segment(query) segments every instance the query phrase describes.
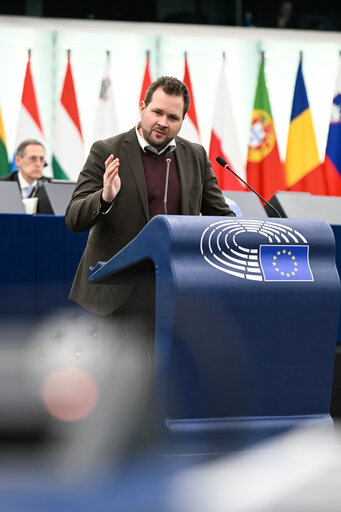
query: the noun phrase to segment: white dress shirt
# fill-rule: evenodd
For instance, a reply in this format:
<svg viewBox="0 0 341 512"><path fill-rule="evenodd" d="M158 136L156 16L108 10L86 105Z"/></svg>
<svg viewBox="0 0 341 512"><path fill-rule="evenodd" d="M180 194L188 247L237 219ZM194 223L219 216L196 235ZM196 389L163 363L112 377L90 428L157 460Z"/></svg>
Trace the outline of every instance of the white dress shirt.
<svg viewBox="0 0 341 512"><path fill-rule="evenodd" d="M27 198L30 194L33 189L36 185L37 184L37 180L36 180L31 184L28 183L22 176L20 172L18 172L18 178L22 196L22 198Z"/></svg>

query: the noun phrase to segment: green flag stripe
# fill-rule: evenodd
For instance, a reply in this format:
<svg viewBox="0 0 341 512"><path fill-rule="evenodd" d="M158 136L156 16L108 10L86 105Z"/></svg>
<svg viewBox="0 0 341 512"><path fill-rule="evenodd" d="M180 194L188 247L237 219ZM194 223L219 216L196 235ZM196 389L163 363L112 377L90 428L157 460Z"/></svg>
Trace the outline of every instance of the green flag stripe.
<svg viewBox="0 0 341 512"><path fill-rule="evenodd" d="M0 138L0 176L4 176L10 173L10 168L8 158L7 149L1 137Z"/></svg>
<svg viewBox="0 0 341 512"><path fill-rule="evenodd" d="M258 80L254 105L254 109L258 109L266 111L272 119L272 114L268 94L265 78L264 69L264 57L262 59L259 71Z"/></svg>
<svg viewBox="0 0 341 512"><path fill-rule="evenodd" d="M59 179L70 180L70 178L65 174L55 157L54 155L52 158L52 166L53 170L54 178Z"/></svg>

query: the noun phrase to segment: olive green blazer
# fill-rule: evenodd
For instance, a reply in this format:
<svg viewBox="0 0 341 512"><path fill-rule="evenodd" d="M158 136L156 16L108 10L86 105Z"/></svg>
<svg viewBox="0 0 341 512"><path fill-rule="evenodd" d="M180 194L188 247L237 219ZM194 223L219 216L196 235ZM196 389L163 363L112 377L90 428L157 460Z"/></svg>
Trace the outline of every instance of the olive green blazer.
<svg viewBox="0 0 341 512"><path fill-rule="evenodd" d="M89 283L89 267L100 261L108 261L140 232L149 220L148 197L140 146L134 128L129 131L104 140L96 141L92 146L88 157L80 174L70 201L66 209L65 222L72 231L81 231L90 230L88 240L74 279L69 298L93 313L104 315L111 313L125 301L131 290L130 286L118 285L93 284ZM179 173L181 192L181 215L235 216L234 212L228 206L220 189L205 150L201 145L190 142L177 136L175 154ZM111 153L120 159L119 173L121 180L121 189L108 213L101 213L100 201L103 185L104 163Z"/></svg>

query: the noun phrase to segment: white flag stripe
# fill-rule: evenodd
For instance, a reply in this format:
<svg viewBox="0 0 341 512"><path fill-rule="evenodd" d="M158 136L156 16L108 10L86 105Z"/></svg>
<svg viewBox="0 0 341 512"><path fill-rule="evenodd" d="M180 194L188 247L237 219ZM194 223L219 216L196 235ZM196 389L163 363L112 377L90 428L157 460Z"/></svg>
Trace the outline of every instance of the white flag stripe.
<svg viewBox="0 0 341 512"><path fill-rule="evenodd" d="M113 96L110 65L110 57L108 54L106 61L103 77L101 82L94 129L94 140L104 139L113 136L119 132L116 109Z"/></svg>
<svg viewBox="0 0 341 512"><path fill-rule="evenodd" d="M79 133L68 113L60 102L59 102L56 118L56 128L54 142L54 155L60 166L71 181L76 181L81 170L84 164L84 145Z"/></svg>
<svg viewBox="0 0 341 512"><path fill-rule="evenodd" d="M18 131L17 130L16 146L25 139L29 138L33 138L38 140L45 144L45 138L44 136L30 114L27 111L25 107L22 104L20 108Z"/></svg>
<svg viewBox="0 0 341 512"><path fill-rule="evenodd" d="M220 75L217 91L216 100L213 117L213 130L220 141L223 152L233 168L245 181L246 177L246 172L241 155L240 145L237 135L237 130L235 124L235 119L229 93L228 87L226 81L225 70L223 65Z"/></svg>
<svg viewBox="0 0 341 512"><path fill-rule="evenodd" d="M68 49L68 55L67 66L59 104L57 108L54 136L53 161L53 170L55 178L76 181L84 164L84 143L78 109L76 93L76 89L73 78L70 57L72 53Z"/></svg>
<svg viewBox="0 0 341 512"><path fill-rule="evenodd" d="M194 124L191 119L187 116L186 116L183 122L179 135L180 136L192 142L199 143L200 143L200 138L197 130Z"/></svg>

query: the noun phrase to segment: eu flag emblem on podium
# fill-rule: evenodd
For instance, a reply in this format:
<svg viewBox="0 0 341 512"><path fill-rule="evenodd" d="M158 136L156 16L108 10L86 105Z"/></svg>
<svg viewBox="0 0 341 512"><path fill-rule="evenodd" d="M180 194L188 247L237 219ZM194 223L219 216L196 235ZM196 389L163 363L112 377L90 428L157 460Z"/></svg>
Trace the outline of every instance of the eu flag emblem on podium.
<svg viewBox="0 0 341 512"><path fill-rule="evenodd" d="M309 245L260 245L260 261L265 281L314 281L310 267L309 260Z"/></svg>

